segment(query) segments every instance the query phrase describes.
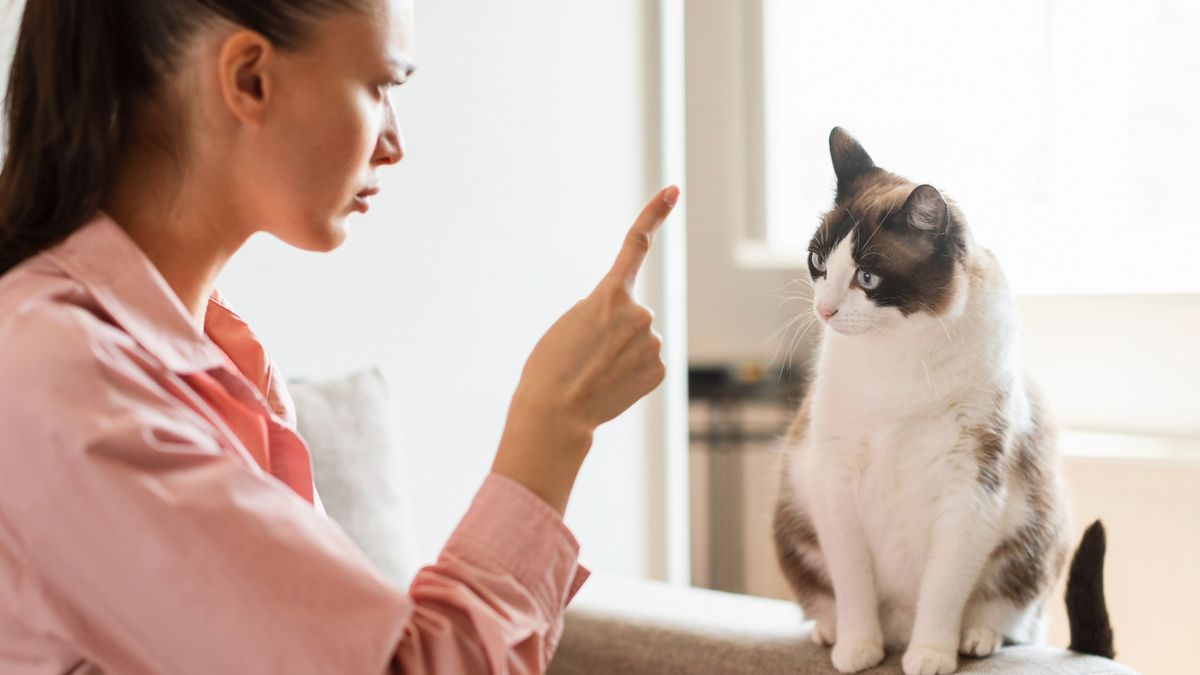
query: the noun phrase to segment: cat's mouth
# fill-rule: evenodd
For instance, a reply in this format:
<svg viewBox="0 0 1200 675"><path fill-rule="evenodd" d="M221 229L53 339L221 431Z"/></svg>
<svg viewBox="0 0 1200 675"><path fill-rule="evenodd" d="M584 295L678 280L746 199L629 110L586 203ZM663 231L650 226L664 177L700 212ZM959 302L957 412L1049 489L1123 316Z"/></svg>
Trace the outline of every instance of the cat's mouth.
<svg viewBox="0 0 1200 675"><path fill-rule="evenodd" d="M864 318L840 314L828 319L821 319L824 324L839 334L847 336L859 335L868 331L873 328L873 324Z"/></svg>

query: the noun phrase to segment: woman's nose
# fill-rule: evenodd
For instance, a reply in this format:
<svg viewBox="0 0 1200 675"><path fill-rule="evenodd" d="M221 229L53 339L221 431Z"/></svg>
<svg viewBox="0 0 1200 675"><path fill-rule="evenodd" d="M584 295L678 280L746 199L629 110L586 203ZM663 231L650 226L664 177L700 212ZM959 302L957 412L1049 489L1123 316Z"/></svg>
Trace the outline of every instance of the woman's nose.
<svg viewBox="0 0 1200 675"><path fill-rule="evenodd" d="M398 163L404 157L403 137L394 112L389 107L389 111L387 123L378 141L374 157L372 159L372 163L378 165L388 165Z"/></svg>

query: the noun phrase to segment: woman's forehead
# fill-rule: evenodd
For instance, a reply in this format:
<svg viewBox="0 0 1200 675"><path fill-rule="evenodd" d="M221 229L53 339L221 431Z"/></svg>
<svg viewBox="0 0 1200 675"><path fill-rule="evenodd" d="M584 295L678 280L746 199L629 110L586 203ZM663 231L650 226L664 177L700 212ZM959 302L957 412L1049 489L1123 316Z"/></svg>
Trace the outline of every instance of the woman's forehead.
<svg viewBox="0 0 1200 675"><path fill-rule="evenodd" d="M413 0L377 0L383 7L383 14L379 19L387 35L386 40L389 49L411 61L413 45Z"/></svg>
<svg viewBox="0 0 1200 675"><path fill-rule="evenodd" d="M391 53L407 62L412 62L413 56L413 0L376 0L383 10L378 19L381 28L385 33L384 41Z"/></svg>
<svg viewBox="0 0 1200 675"><path fill-rule="evenodd" d="M406 75L412 61L412 34L413 14L411 0L368 0L367 11L342 14L329 19L320 40L326 43L326 48L343 53L348 50L383 59L385 63L393 63L401 76Z"/></svg>

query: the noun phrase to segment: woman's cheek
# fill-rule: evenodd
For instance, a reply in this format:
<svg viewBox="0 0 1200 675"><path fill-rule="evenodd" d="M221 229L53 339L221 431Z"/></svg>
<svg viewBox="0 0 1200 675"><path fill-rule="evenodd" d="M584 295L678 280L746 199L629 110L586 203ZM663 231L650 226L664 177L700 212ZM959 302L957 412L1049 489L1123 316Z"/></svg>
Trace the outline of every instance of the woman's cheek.
<svg viewBox="0 0 1200 675"><path fill-rule="evenodd" d="M326 185L336 185L343 189L354 186L355 181L361 180L364 174L362 167L365 162L362 158L360 149L364 142L364 137L367 132L365 122L357 105L353 106L335 121L331 121L327 129L338 131L324 135L328 140L318 164L331 172L337 172L337 176L328 176ZM356 189L351 189L349 194L345 196L347 200L352 197Z"/></svg>

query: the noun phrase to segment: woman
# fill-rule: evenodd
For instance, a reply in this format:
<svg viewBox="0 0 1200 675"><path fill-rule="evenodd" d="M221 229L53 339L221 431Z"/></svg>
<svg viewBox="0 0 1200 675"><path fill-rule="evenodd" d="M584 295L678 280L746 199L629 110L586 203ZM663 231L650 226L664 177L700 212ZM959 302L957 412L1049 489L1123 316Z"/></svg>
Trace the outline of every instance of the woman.
<svg viewBox="0 0 1200 675"><path fill-rule="evenodd" d="M283 380L249 327L225 305L212 285L223 266L252 234L263 230L300 249L327 251L343 242L347 215L366 210L381 167L401 161L404 148L387 90L410 76L408 7L380 0L27 0L13 63L6 109L8 146L0 191L0 673L226 673L531 672L545 669L558 639L563 609L587 574L576 564L578 547L560 519L594 430L657 386L664 374L650 312L631 299L632 285L655 232L679 196L673 186L655 196L634 224L613 267L593 292L555 323L533 350L514 395L492 471L436 564L421 571L407 594L386 584L338 527L325 519Z"/></svg>

